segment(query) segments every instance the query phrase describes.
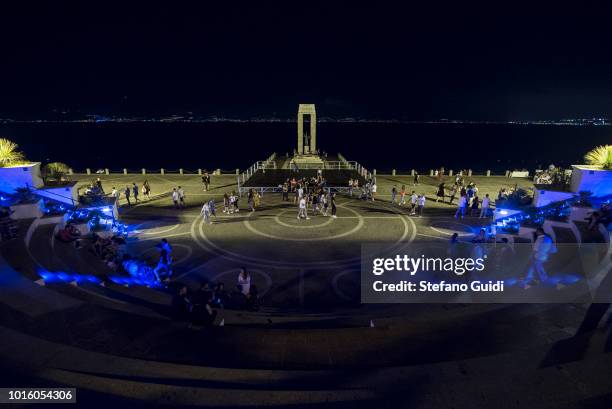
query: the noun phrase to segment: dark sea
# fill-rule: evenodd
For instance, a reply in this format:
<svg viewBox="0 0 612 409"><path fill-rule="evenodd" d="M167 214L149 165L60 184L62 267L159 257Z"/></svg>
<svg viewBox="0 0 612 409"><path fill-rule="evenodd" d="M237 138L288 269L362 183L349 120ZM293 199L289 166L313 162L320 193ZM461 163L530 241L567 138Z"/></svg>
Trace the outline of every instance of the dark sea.
<svg viewBox="0 0 612 409"><path fill-rule="evenodd" d="M18 143L29 159L42 162L59 161L67 163L76 170L107 168L117 171L126 168L131 170L164 168L168 170L220 169L230 171L237 168L244 169L257 160L263 160L273 152L283 155L294 150L296 143L296 123L246 123L224 122L186 123L112 123L76 123L0 124L0 136ZM344 123L319 123L317 131L319 149L334 155L340 152L349 160L356 160L369 169L404 172L414 168L423 173L432 168L443 166L447 169L470 168L478 172L490 169L496 172L521 168L533 169L553 163L559 167L582 162L582 156L595 145L612 143L612 127L600 126L428 124Z"/></svg>

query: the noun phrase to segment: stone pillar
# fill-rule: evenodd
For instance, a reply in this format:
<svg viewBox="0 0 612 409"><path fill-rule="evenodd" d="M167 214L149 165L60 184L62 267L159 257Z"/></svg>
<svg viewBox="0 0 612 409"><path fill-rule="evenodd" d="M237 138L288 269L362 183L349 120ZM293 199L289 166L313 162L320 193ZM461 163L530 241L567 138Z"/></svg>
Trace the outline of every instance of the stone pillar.
<svg viewBox="0 0 612 409"><path fill-rule="evenodd" d="M160 174L163 175L165 174L165 172L164 168L161 168L160 170Z"/></svg>
<svg viewBox="0 0 612 409"><path fill-rule="evenodd" d="M183 168L180 168L179 170L179 174L181 175L185 174L183 172Z"/></svg>
<svg viewBox="0 0 612 409"><path fill-rule="evenodd" d="M393 169L392 172L392 176L396 176L396 169Z"/></svg>
<svg viewBox="0 0 612 409"><path fill-rule="evenodd" d="M313 154L316 150L316 112L314 104L299 104L297 119L297 131L298 135L297 152L299 154ZM304 145L304 128L303 123L304 115L309 115L310 119L310 130L309 128L310 142L307 150Z"/></svg>
<svg viewBox="0 0 612 409"><path fill-rule="evenodd" d="M434 170L431 170L430 168L430 176L432 176L433 178L434 174Z"/></svg>
<svg viewBox="0 0 612 409"><path fill-rule="evenodd" d="M202 175L202 170L200 167L198 170L198 175L202 176L200 175Z"/></svg>
<svg viewBox="0 0 612 409"><path fill-rule="evenodd" d="M415 169L411 169L411 176L414 176L415 174Z"/></svg>
<svg viewBox="0 0 612 409"><path fill-rule="evenodd" d="M123 168L123 174L126 175L127 175L127 169L125 168Z"/></svg>
<svg viewBox="0 0 612 409"><path fill-rule="evenodd" d="M468 172L468 177L472 177L472 169L469 169Z"/></svg>
<svg viewBox="0 0 612 409"><path fill-rule="evenodd" d="M491 170L487 170L486 172L486 176L489 177L491 176Z"/></svg>
<svg viewBox="0 0 612 409"><path fill-rule="evenodd" d="M373 169L373 175L376 176L377 172L377 170L375 169Z"/></svg>
<svg viewBox="0 0 612 409"><path fill-rule="evenodd" d="M146 169L144 168L142 168L142 174L145 175L146 175Z"/></svg>
<svg viewBox="0 0 612 409"><path fill-rule="evenodd" d="M453 170L451 169L449 172L449 176L451 176L452 178L453 174Z"/></svg>
<svg viewBox="0 0 612 409"><path fill-rule="evenodd" d="M105 168L105 174L108 175L110 174L108 173L110 173L108 168Z"/></svg>
<svg viewBox="0 0 612 409"><path fill-rule="evenodd" d="M508 169L505 173L505 177L507 177L508 179L510 172Z"/></svg>
<svg viewBox="0 0 612 409"><path fill-rule="evenodd" d="M90 168L87 168L86 170L86 174L89 175L91 174L91 172Z"/></svg>
<svg viewBox="0 0 612 409"><path fill-rule="evenodd" d="M235 171L236 175L240 175L238 174L240 173L238 168L237 167Z"/></svg>

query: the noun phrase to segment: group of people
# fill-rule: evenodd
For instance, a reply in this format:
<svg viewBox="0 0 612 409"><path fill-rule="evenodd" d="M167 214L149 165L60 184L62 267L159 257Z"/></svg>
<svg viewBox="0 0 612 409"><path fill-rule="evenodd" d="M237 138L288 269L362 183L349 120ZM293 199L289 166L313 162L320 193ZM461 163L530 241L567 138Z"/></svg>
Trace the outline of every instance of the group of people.
<svg viewBox="0 0 612 409"><path fill-rule="evenodd" d="M185 206L185 192L181 185L178 186L173 188L172 193L171 191L171 196L174 208L178 209L180 208L184 208Z"/></svg>
<svg viewBox="0 0 612 409"><path fill-rule="evenodd" d="M393 186L391 192L391 203L395 204L397 199L397 204L401 207L407 207L410 215L422 217L426 201L426 196L422 193L418 195L414 189L408 197L407 193L406 186L402 185L398 193L397 186Z"/></svg>
<svg viewBox="0 0 612 409"><path fill-rule="evenodd" d="M218 314L217 309L232 309L252 311L257 311L260 306L259 292L256 285L252 283L252 275L242 266L238 275L236 285L232 291L227 291L223 282L211 283L204 280L196 291L191 291L184 285L180 286L172 301L172 310L174 319L189 323L189 325L212 326Z"/></svg>
<svg viewBox="0 0 612 409"><path fill-rule="evenodd" d="M151 199L151 188L148 180L145 180L140 188L135 181L130 185L126 185L125 189L119 189L113 186L111 192L111 196L116 198L118 202L120 200L122 192L128 205L136 204L140 201L139 197L141 192L143 197L149 200ZM101 190L101 182L99 182L100 188Z"/></svg>

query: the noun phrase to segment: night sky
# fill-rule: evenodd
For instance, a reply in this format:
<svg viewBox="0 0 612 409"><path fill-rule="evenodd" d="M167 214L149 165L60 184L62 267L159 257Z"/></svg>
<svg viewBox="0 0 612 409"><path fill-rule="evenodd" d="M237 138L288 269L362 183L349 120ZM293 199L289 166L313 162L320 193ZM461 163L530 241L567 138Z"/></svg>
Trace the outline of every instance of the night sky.
<svg viewBox="0 0 612 409"><path fill-rule="evenodd" d="M100 2L48 2L3 6L0 15L1 71L0 117L37 117L56 110L119 115L162 115L187 112L245 117L254 115L292 117L299 102L314 102L322 115L416 120L446 118L482 120L549 119L602 116L612 118L612 12L604 3L551 3L546 6L490 1L485 6L456 1L448 4L433 2L417 6L407 2L313 2L311 9L308 2L170 2L159 8L146 1L128 6L126 1L120 3Z"/></svg>

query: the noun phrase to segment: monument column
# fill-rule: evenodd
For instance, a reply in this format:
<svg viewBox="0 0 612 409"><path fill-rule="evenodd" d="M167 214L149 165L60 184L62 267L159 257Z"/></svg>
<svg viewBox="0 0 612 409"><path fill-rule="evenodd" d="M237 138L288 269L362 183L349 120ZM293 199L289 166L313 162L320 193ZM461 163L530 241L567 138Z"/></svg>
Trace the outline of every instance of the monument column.
<svg viewBox="0 0 612 409"><path fill-rule="evenodd" d="M297 132L298 136L297 145L297 154L303 155L301 154L305 153L303 152L304 146L303 141L304 143L303 126L303 114L300 110L298 113L297 124Z"/></svg>
<svg viewBox="0 0 612 409"><path fill-rule="evenodd" d="M297 154L301 155L308 154L314 154L316 150L316 112L314 104L300 104L298 109L297 126L298 139L297 150ZM308 145L305 147L304 120L304 115L308 115L310 120L309 138Z"/></svg>

